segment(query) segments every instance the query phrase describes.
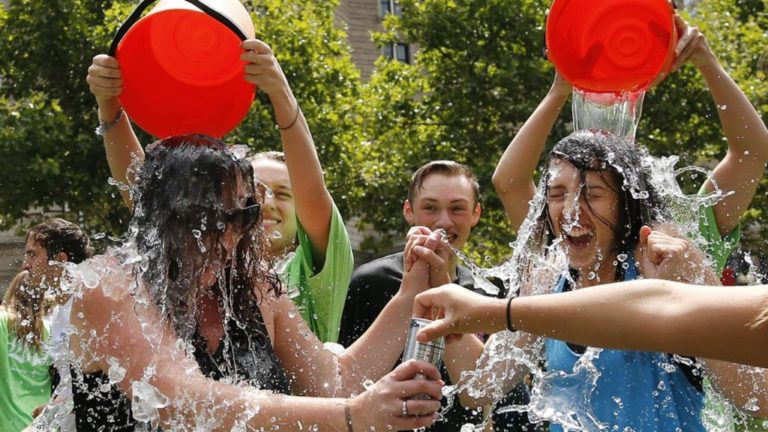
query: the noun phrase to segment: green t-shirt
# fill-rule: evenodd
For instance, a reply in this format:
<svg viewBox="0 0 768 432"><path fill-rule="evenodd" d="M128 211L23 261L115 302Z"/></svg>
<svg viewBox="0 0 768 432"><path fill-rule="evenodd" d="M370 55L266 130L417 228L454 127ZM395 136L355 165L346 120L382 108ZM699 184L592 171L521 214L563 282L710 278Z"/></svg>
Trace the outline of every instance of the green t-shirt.
<svg viewBox="0 0 768 432"><path fill-rule="evenodd" d="M741 235L740 226L738 226L726 236L721 235L718 228L713 208L710 206L699 209L699 232L706 244L706 251L715 264L715 270L719 276L721 275L725 267L727 260L739 244ZM704 187L699 192L700 196L706 193Z"/></svg>
<svg viewBox="0 0 768 432"><path fill-rule="evenodd" d="M299 243L294 256L288 264L282 279L290 292L292 288L298 288L298 296L293 298L310 328L322 342L337 342L341 319L354 263L350 240L339 211L334 204L333 206L330 231L323 268L315 274L310 239L299 222L297 238Z"/></svg>
<svg viewBox="0 0 768 432"><path fill-rule="evenodd" d="M49 372L51 361L45 350L38 352L27 348L16 340L15 334L9 333L7 312L0 307L0 431L7 432L13 432L20 431L31 423L33 419L31 414L34 409L47 402L51 394L51 378Z"/></svg>

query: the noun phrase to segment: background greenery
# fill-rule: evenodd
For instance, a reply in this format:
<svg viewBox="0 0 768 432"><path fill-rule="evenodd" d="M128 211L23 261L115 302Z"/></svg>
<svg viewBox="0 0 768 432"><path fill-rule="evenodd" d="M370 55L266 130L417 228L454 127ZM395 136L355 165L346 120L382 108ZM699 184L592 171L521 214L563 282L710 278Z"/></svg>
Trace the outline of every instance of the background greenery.
<svg viewBox="0 0 768 432"><path fill-rule="evenodd" d="M550 86L552 69L544 57L544 26L549 0L400 0L404 16L385 19L386 31L374 37L379 44L402 40L419 48L413 66L381 59L369 82L363 83L349 56L345 32L333 24L337 1L295 0L244 0L252 12L258 36L273 46L310 123L332 194L346 219L355 218L385 235L363 243L370 252L385 250L401 238L405 228L400 209L412 170L431 159L454 159L474 167L481 182L484 215L469 248L475 259L496 260L509 253L508 244L515 236L505 225L500 204L489 181L502 150ZM93 55L105 52L117 27L137 2L122 0L11 0L8 7L0 6L0 202L0 229L14 228L30 208L64 208L66 216L97 232L118 235L125 229L128 215L113 187L107 184L108 172L101 141L92 131L97 123L95 105L84 79ZM685 164L712 165L726 150L713 104L697 72L688 66L646 95L644 116L637 135L654 155L680 154ZM689 20L704 30L712 47L761 114L768 110L768 50L768 0L703 0ZM268 103L261 96L246 121L225 139L246 144L257 150L280 148ZM746 218L748 242L759 249L768 232L763 223L768 205L765 178ZM569 115L564 115L552 136L566 135Z"/></svg>

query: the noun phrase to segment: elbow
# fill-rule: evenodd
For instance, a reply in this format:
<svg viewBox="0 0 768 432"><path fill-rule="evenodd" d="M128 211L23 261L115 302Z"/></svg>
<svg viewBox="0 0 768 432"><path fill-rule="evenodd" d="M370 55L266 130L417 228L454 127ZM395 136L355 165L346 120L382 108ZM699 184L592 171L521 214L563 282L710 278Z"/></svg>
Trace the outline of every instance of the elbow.
<svg viewBox="0 0 768 432"><path fill-rule="evenodd" d="M505 191L509 183L509 179L503 176L502 175L497 167L493 174L492 179L492 184L496 192L500 194Z"/></svg>

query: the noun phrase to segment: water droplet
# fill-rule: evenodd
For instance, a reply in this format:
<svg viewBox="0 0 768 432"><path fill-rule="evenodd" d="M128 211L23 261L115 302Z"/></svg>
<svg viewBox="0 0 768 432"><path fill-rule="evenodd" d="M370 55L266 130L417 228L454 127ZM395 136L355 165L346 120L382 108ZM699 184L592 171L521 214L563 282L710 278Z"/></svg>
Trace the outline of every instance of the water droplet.
<svg viewBox="0 0 768 432"><path fill-rule="evenodd" d="M627 260L628 256L628 255L623 253L616 256L618 261L623 263Z"/></svg>

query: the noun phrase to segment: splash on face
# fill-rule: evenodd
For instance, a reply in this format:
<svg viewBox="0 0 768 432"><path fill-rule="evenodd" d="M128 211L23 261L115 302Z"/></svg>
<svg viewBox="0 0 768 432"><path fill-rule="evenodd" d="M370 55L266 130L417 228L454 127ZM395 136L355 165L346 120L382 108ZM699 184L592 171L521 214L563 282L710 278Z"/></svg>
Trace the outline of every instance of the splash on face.
<svg viewBox="0 0 768 432"><path fill-rule="evenodd" d="M555 159L551 162L547 187L547 207L551 228L556 236L562 239L571 266L584 274L595 273L597 278L610 281L616 267L605 263L611 263L620 252L616 250L616 227L619 223L619 184L615 175L606 170L586 170L582 172L571 163L561 159Z"/></svg>

